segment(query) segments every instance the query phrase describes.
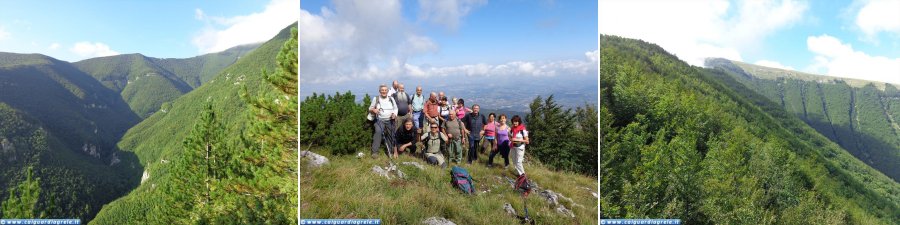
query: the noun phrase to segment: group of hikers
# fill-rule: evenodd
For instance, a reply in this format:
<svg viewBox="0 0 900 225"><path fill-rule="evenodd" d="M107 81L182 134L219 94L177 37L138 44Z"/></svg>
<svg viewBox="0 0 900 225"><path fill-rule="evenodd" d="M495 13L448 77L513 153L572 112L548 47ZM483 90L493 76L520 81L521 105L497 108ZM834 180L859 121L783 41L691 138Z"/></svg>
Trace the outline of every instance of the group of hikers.
<svg viewBox="0 0 900 225"><path fill-rule="evenodd" d="M452 98L450 102L444 92L431 92L429 96L423 96L422 86L417 86L414 95L406 93L404 85L395 80L390 88L386 85L379 85L379 95L374 97L368 109L368 119L374 122L374 130L372 148L372 157L376 156L383 141L387 149L387 157L396 158L403 153L424 158L428 163L445 167L450 163L462 163L464 144L468 144L468 150L466 159L468 164L478 160L479 154L490 154L486 163L488 167L493 167L494 157L499 153L504 160L504 168L508 168L511 156L516 174L522 177L525 173L523 165L525 146L529 144L528 133L518 114L512 117L507 125L507 115L490 113L486 116L480 112L479 104L473 104L470 108L466 107L463 99ZM444 154L445 149L449 160L445 160Z"/></svg>

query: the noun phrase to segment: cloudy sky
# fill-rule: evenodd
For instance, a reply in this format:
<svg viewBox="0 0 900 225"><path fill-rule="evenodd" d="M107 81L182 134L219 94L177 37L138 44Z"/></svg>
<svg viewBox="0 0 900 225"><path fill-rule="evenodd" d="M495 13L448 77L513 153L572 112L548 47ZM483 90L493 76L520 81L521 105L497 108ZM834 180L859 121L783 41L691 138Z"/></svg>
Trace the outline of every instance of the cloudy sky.
<svg viewBox="0 0 900 225"><path fill-rule="evenodd" d="M900 84L900 0L811 1L801 0L715 0L693 1L601 0L599 4L599 33L641 39L655 43L692 65L702 66L704 57L720 57L752 63L759 65L797 70L810 73L888 82Z"/></svg>
<svg viewBox="0 0 900 225"><path fill-rule="evenodd" d="M186 58L206 53L217 52L238 45L266 41L280 30L296 21L299 9L299 0L195 1L89 1L0 1L0 52L39 53L71 62L94 57L133 53L141 53L148 56L163 58Z"/></svg>
<svg viewBox="0 0 900 225"><path fill-rule="evenodd" d="M299 37L301 84L339 84L350 81L375 80L385 83L397 79L486 77L500 75L546 77L559 76L596 75L597 61L597 3L590 1L559 1L539 0L535 1L489 0L405 1L394 0L378 1L341 1L305 0L301 2Z"/></svg>

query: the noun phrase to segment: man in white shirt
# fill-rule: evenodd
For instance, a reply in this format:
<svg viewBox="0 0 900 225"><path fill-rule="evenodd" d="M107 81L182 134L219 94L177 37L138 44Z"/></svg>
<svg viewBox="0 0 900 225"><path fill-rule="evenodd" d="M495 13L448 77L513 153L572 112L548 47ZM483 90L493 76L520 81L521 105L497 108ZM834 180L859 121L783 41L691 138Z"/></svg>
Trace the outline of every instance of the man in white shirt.
<svg viewBox="0 0 900 225"><path fill-rule="evenodd" d="M395 100L388 95L388 89L386 85L380 85L379 90L380 96L374 97L369 108L369 112L376 115L376 120L374 126L373 140L371 153L373 158L375 157L376 153L380 147L383 137L386 139L384 140L387 150L389 158L391 149L395 146L394 139L394 130L395 132L393 121L397 115L397 104Z"/></svg>
<svg viewBox="0 0 900 225"><path fill-rule="evenodd" d="M396 94L398 87L399 89L399 82L396 80L394 80L391 87L390 88L387 93L388 96L393 96L395 92Z"/></svg>

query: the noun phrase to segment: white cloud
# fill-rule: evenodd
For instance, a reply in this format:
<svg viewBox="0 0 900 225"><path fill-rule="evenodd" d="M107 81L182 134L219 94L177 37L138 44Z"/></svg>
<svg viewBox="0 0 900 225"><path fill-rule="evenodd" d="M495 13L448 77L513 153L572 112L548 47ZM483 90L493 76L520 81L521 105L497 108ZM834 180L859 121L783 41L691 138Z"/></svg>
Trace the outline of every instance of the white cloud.
<svg viewBox="0 0 900 225"><path fill-rule="evenodd" d="M6 31L4 27L0 26L0 41L7 39L12 35L10 33Z"/></svg>
<svg viewBox="0 0 900 225"><path fill-rule="evenodd" d="M54 50L58 49L61 45L58 43L52 43L52 44L48 46L49 51L50 50Z"/></svg>
<svg viewBox="0 0 900 225"><path fill-rule="evenodd" d="M476 76L480 77L499 76L517 76L550 77L564 75L589 75L594 76L597 71L597 50L589 52L585 52L585 59L575 60L545 61L514 61L495 65L483 64L485 63L440 67L422 66L407 64L393 64L389 67L385 68L372 67L368 72L374 74L381 74L393 77L397 77L405 75L416 77Z"/></svg>
<svg viewBox="0 0 900 225"><path fill-rule="evenodd" d="M106 56L117 55L121 53L111 50L109 46L103 43L97 42L77 42L70 50L70 51L83 58L101 57Z"/></svg>
<svg viewBox="0 0 900 225"><path fill-rule="evenodd" d="M702 66L706 57L719 57L742 61L741 52L755 50L764 39L775 32L791 26L799 21L808 8L806 1L794 0L742 1L733 6L726 0L701 1L601 1L599 7L599 23L600 33L640 39L657 44L692 65Z"/></svg>
<svg viewBox="0 0 900 225"><path fill-rule="evenodd" d="M409 57L437 51L440 47L428 37L417 34L403 18L400 1L394 0L389 1L334 1L334 10L322 7L320 15L314 15L301 8L299 26L305 28L299 34L299 47L303 56L299 59L303 82L327 82L334 83L354 79L373 79L379 77L387 77L405 70L406 61Z"/></svg>
<svg viewBox="0 0 900 225"><path fill-rule="evenodd" d="M420 7L419 18L437 24L443 25L452 30L456 30L459 26L461 19L467 15L470 11L487 3L487 0L444 0L440 1L426 0L419 0L418 2Z"/></svg>
<svg viewBox="0 0 900 225"><path fill-rule="evenodd" d="M900 0L871 0L864 3L864 5L860 8L856 17L855 23L869 39L873 39L880 32L892 33L900 35Z"/></svg>
<svg viewBox="0 0 900 225"><path fill-rule="evenodd" d="M599 50L594 50L596 51L586 52L585 55L591 62L598 62L599 54Z"/></svg>
<svg viewBox="0 0 900 225"><path fill-rule="evenodd" d="M518 61L492 65L482 63L465 65L437 67L407 63L409 58L437 52L441 47L431 39L417 32L408 21L403 20L401 1L391 0L389 1L334 1L334 9L324 7L320 9L320 15L314 15L305 9L301 9L299 26L305 28L299 34L301 81L307 83L337 83L352 80L395 79L403 77L423 77L456 75L477 76L508 75L545 76L566 75L596 74L598 51L586 52L585 59L542 62L528 62Z"/></svg>
<svg viewBox="0 0 900 225"><path fill-rule="evenodd" d="M851 45L842 43L840 39L827 35L821 35L819 36L810 36L807 40L807 46L810 51L816 55L814 58L815 63L807 69L815 72L824 70L824 73L831 76L843 77L900 84L900 58L893 59L881 56L871 56L863 52L854 50Z"/></svg>
<svg viewBox="0 0 900 225"><path fill-rule="evenodd" d="M787 70L795 70L793 67L787 66L775 61L765 60L760 60L753 64L755 64L761 66L769 67L773 68L777 68Z"/></svg>
<svg viewBox="0 0 900 225"><path fill-rule="evenodd" d="M263 11L246 15L224 18L208 16L200 9L195 9L195 18L208 21L219 26L225 26L225 28L219 29L211 25L206 27L195 36L192 41L201 53L219 52L238 45L244 44L261 42L267 40L276 34L286 26L296 21L300 6L298 0L273 0L268 3Z"/></svg>
<svg viewBox="0 0 900 225"><path fill-rule="evenodd" d="M205 14L204 13L201 9L197 8L195 10L195 19L199 20L203 20L205 18Z"/></svg>

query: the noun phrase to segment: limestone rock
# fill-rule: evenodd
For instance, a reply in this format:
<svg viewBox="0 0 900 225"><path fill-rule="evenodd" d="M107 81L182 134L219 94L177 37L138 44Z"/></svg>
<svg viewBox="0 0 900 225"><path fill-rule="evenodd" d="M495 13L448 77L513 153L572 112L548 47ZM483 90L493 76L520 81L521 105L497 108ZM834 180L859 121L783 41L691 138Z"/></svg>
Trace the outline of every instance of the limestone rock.
<svg viewBox="0 0 900 225"><path fill-rule="evenodd" d="M430 217L423 221L422 224L433 225L457 225L451 221L446 219L447 218L439 217Z"/></svg>
<svg viewBox="0 0 900 225"><path fill-rule="evenodd" d="M309 165L312 167L319 167L323 165L328 163L329 160L325 157L317 154L310 151L301 151L299 154L301 158L305 158L309 159L310 163Z"/></svg>

